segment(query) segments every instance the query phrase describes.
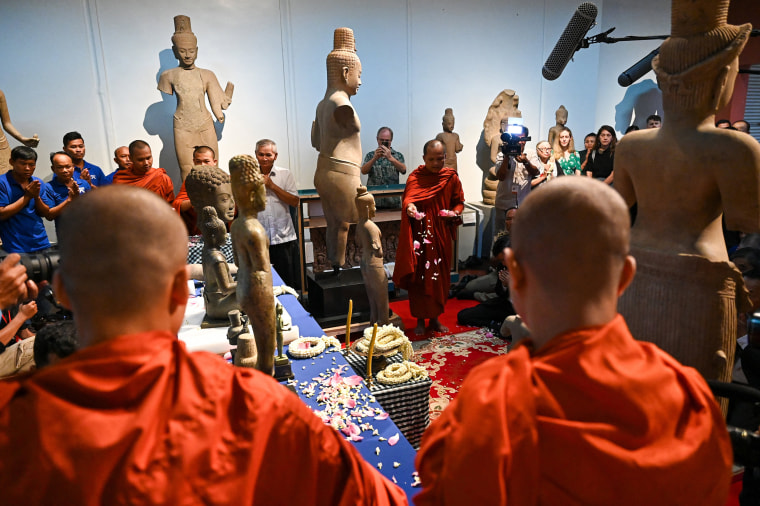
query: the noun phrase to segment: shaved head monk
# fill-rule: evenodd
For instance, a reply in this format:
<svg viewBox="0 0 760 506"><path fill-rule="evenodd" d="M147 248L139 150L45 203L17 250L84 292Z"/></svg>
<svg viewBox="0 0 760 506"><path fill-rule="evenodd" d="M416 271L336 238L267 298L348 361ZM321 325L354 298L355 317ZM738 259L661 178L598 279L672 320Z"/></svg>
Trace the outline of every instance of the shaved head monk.
<svg viewBox="0 0 760 506"><path fill-rule="evenodd" d="M362 459L356 450L333 429L323 424L303 403L274 380L252 369L233 368L212 353L189 353L177 338L188 296L185 266L187 235L181 219L163 200L143 189L114 184L77 199L61 217L60 266L54 281L56 294L74 313L81 350L34 375L0 382L0 484L5 504L406 504L405 494Z"/></svg>
<svg viewBox="0 0 760 506"><path fill-rule="evenodd" d="M172 180L163 168L154 168L151 147L143 140L134 140L128 147L131 165L123 170L115 171L113 179L113 184L122 184L144 188L156 194L171 205L174 199L174 192Z"/></svg>
<svg viewBox="0 0 760 506"><path fill-rule="evenodd" d="M635 261L629 254L629 213L621 197L603 183L585 178L558 178L529 196L513 220L512 249L505 250L513 305L531 331L531 337L506 355L486 361L467 376L457 397L426 432L416 461L424 489L415 499L415 504L604 505L670 505L675 504L726 505L731 477L732 451L721 413L707 385L696 370L683 366L652 344L634 340L617 310L617 299L634 277Z"/></svg>

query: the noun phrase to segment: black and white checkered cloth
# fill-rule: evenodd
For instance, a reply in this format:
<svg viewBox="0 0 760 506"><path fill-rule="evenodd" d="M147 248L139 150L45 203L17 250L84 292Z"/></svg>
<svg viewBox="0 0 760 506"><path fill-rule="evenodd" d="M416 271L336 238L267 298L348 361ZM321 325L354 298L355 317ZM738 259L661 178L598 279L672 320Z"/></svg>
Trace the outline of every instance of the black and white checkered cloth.
<svg viewBox="0 0 760 506"><path fill-rule="evenodd" d="M369 390L415 449L419 449L422 435L430 422L429 408L430 391L432 383L429 377L419 380L414 380L395 385L385 385L375 381ZM366 357L351 352L343 356L356 373L366 380ZM398 363L403 362L402 354L398 353L388 358L389 363Z"/></svg>
<svg viewBox="0 0 760 506"><path fill-rule="evenodd" d="M188 239L188 253L187 264L202 264L202 250L204 243L202 236L190 236ZM224 253L228 263L234 263L230 235L227 233L226 242L221 248L222 253Z"/></svg>

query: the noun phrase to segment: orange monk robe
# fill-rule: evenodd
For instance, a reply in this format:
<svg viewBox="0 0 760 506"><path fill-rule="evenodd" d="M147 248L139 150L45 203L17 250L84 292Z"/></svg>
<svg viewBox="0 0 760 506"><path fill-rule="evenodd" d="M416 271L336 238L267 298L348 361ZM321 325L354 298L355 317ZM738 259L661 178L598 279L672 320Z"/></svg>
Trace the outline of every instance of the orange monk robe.
<svg viewBox="0 0 760 506"><path fill-rule="evenodd" d="M189 202L190 200L186 190L185 182L183 181L182 185L178 194L172 203L172 208L179 214L186 226L189 235L201 235L201 233L197 226L197 214L195 210L192 206L183 212L181 209L182 202Z"/></svg>
<svg viewBox="0 0 760 506"><path fill-rule="evenodd" d="M416 461L424 489L415 499L415 504L590 505L726 505L731 478L732 450L721 413L707 385L696 370L683 366L651 343L634 341L621 315L604 326L584 329L559 336L531 355L527 346L518 346L506 356L494 358L474 369L465 380L457 397L426 432Z"/></svg>
<svg viewBox="0 0 760 506"><path fill-rule="evenodd" d="M172 181L171 179L163 168L151 168L144 174L138 174L129 169L117 171L114 176L113 184L125 184L144 188L157 194L171 205L174 199L174 193Z"/></svg>
<svg viewBox="0 0 760 506"><path fill-rule="evenodd" d="M456 225L451 221L439 216L439 211L444 210L455 211L461 214L464 207L464 195L461 183L455 170L451 168L443 168L437 173L431 172L421 165L409 175L402 200L401 224L393 278L395 284L409 292L410 311L412 315L418 318L436 318L442 313L448 296L450 281L452 243L456 233ZM408 217L405 210L410 203L414 203L418 211L426 214L419 220Z"/></svg>
<svg viewBox="0 0 760 506"><path fill-rule="evenodd" d="M119 337L81 350L60 363L23 378L0 382L0 482L3 504L274 504L373 505L407 504L405 493L377 473L337 431L325 425L295 396L271 378L251 369L234 368L210 353L187 353L184 344L165 331Z"/></svg>

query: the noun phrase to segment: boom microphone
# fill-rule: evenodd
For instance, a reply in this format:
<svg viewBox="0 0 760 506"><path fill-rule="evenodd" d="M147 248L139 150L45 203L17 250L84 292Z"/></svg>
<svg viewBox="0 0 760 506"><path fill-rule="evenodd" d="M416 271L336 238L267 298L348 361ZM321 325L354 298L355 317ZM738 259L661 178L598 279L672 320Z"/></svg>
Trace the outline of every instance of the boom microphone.
<svg viewBox="0 0 760 506"><path fill-rule="evenodd" d="M627 87L634 83L650 71L652 70L652 60L659 52L660 48L658 47L618 76L618 84L623 87Z"/></svg>
<svg viewBox="0 0 760 506"><path fill-rule="evenodd" d="M587 33L594 24L598 11L596 5L590 2L584 2L578 7L545 63L542 70L543 77L548 80L554 80L558 78L572 57Z"/></svg>

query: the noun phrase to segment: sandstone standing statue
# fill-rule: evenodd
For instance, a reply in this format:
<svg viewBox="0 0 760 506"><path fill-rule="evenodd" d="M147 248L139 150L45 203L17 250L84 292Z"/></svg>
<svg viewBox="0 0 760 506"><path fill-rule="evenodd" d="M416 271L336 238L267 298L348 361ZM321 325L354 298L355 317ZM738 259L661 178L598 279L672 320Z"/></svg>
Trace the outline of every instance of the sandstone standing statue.
<svg viewBox="0 0 760 506"><path fill-rule="evenodd" d="M4 130L24 145L30 147L37 147L39 142L37 134L30 138L22 135L14 126L11 122L5 95L0 89L0 121ZM11 149L7 139L1 128L0 131L0 174L4 174L10 170L10 166L9 162Z"/></svg>
<svg viewBox="0 0 760 506"><path fill-rule="evenodd" d="M256 368L267 374L273 374L276 339L275 316L275 301L273 293L271 267L268 249L268 237L266 231L257 218L258 213L266 207L266 189L256 159L249 155L239 155L230 160L229 167L233 193L240 213L231 225L231 235L234 258L238 267L237 282L237 297L240 308L249 317L254 336L257 352Z"/></svg>
<svg viewBox="0 0 760 506"><path fill-rule="evenodd" d="M174 16L175 31L172 37L172 49L179 63L178 67L164 71L159 77L158 88L161 92L169 94L177 93L177 106L174 116L174 137L175 149L183 181L192 167L192 153L195 146L209 146L218 154L217 137L212 116L206 108L206 94L214 116L220 124L225 120L223 111L230 105L234 86L228 81L226 91L222 89L215 75L212 71L195 67L198 49L196 36L192 33L189 16Z"/></svg>
<svg viewBox="0 0 760 506"><path fill-rule="evenodd" d="M311 132L312 146L319 151L317 166L314 178L314 185L320 195L326 221L326 242L328 259L336 270L344 263L348 230L351 223L356 222L357 214L354 203L355 189L361 185L360 170L362 159L360 136L360 121L350 101L350 97L356 94L361 84L361 63L356 53L353 31L348 28L337 28L334 33L334 48L327 57L327 89L323 100L318 104Z"/></svg>
<svg viewBox="0 0 760 506"><path fill-rule="evenodd" d="M439 133L435 138L444 144L446 152L445 166L458 170L457 165L457 154L463 150L463 146L460 141L459 135L453 132L455 121L452 108L446 108L442 121L443 132Z"/></svg>
<svg viewBox="0 0 760 506"><path fill-rule="evenodd" d="M551 127L548 133L548 141L550 145L554 146L555 140L561 132L562 128L566 125L568 118L568 112L564 105L560 105L560 106L555 113L555 125Z"/></svg>
<svg viewBox="0 0 760 506"><path fill-rule="evenodd" d="M707 378L730 381L736 339L737 311L747 311L747 298L741 275L728 260L720 222L724 218L728 229L752 232L760 231L760 145L742 132L715 129L714 114L730 100L738 68L738 56L747 41L751 25L733 26L726 23L729 0L673 0L671 36L662 44L659 55L652 62L663 97L663 107L668 119L661 129L640 130L626 135L616 147L614 185L629 205L638 204L638 213L632 229L632 252L638 264L638 273L618 305L635 338L654 342L684 364L695 367Z"/></svg>
<svg viewBox="0 0 760 506"><path fill-rule="evenodd" d="M509 118L522 118L519 108L519 97L514 90L506 89L500 92L489 107L484 123L484 139L490 150L491 167L484 182L483 199L484 204L493 205L499 181L495 169L496 158L500 150L501 142L501 133L506 130L506 126Z"/></svg>
<svg viewBox="0 0 760 506"><path fill-rule="evenodd" d="M389 323L388 281L383 262L382 237L378 226L371 220L375 215L375 200L365 187L361 186L356 189L356 196L355 203L359 218L356 229L356 234L358 241L362 248L362 257L360 267L369 301L370 309L370 324L383 325Z"/></svg>
<svg viewBox="0 0 760 506"><path fill-rule="evenodd" d="M233 280L224 254L220 249L226 242L227 230L224 222L218 218L216 209L211 206L202 207L199 219L199 227L202 233L204 241L202 252L202 262L204 282L204 289L203 293L207 316L213 319L228 319L228 312L239 308L236 293L237 283Z"/></svg>

